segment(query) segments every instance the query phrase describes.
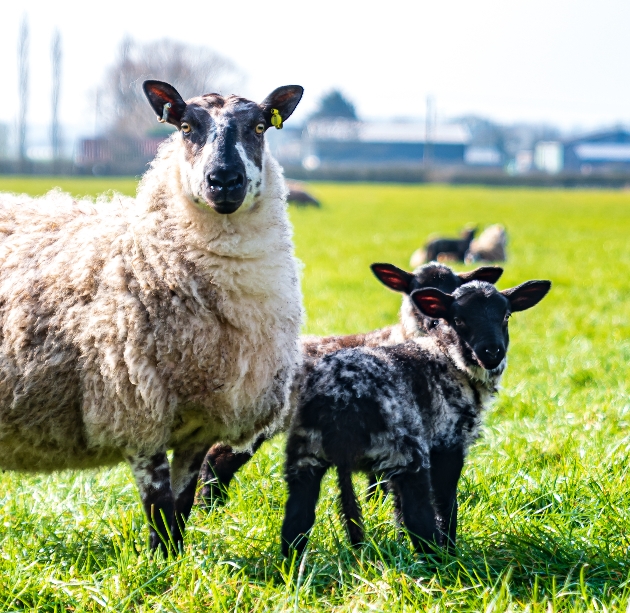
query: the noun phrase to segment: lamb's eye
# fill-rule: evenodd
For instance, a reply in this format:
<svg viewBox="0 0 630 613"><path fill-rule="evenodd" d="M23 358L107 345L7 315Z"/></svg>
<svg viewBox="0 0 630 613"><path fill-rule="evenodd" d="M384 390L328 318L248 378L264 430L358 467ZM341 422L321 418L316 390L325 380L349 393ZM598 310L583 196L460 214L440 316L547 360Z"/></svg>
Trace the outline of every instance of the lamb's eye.
<svg viewBox="0 0 630 613"><path fill-rule="evenodd" d="M255 132L258 134L262 134L265 130L265 124L263 123L258 123L255 128Z"/></svg>
<svg viewBox="0 0 630 613"><path fill-rule="evenodd" d="M504 319L504 323L507 323L508 319L511 317L511 313L509 312L508 311L505 315Z"/></svg>
<svg viewBox="0 0 630 613"><path fill-rule="evenodd" d="M190 133L192 128L191 127L188 123L184 122L181 123L181 128L182 132L186 134Z"/></svg>
<svg viewBox="0 0 630 613"><path fill-rule="evenodd" d="M458 317L454 317L453 321L456 326L460 326L463 324L463 320Z"/></svg>

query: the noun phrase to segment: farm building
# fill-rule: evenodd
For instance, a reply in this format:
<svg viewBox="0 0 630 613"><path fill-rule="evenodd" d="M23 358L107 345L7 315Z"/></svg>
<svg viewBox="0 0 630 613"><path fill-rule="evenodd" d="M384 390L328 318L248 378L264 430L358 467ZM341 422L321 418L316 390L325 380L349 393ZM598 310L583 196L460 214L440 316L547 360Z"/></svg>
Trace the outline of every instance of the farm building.
<svg viewBox="0 0 630 613"><path fill-rule="evenodd" d="M466 150L470 140L470 134L466 127L460 124L444 124L431 127L428 139L425 123L416 122L364 122L342 119L310 121L304 130L293 129L267 135L273 154L286 166L300 165L309 170L330 167L414 167L430 165L449 166L466 164Z"/></svg>
<svg viewBox="0 0 630 613"><path fill-rule="evenodd" d="M433 127L428 136L425 123L399 122L359 122L344 120L311 121L304 132L302 145L303 163L307 166L348 164L397 165L415 165L419 164L454 165L464 164L465 152L470 136L466 128L458 124L446 124Z"/></svg>
<svg viewBox="0 0 630 613"><path fill-rule="evenodd" d="M586 173L593 171L630 171L630 132L622 129L591 134L580 138L565 142L563 148L564 170Z"/></svg>

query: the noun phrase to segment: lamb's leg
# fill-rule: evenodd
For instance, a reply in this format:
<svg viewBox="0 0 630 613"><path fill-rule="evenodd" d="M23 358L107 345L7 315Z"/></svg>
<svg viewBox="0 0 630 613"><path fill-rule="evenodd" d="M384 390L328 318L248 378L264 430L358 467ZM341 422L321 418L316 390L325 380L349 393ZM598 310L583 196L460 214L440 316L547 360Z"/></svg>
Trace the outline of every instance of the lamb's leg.
<svg viewBox="0 0 630 613"><path fill-rule="evenodd" d="M430 459L431 465L431 480L436 518L439 528L445 536L444 540L447 550L454 547L456 542L458 508L457 503L457 486L464 463L464 454L461 446L453 449L442 451L431 451Z"/></svg>
<svg viewBox="0 0 630 613"><path fill-rule="evenodd" d="M285 514L281 534L283 555L288 557L291 550L297 551L298 555L302 554L308 540L307 534L314 524L315 518L315 508L319 496L321 481L328 467L324 466L313 466L293 471L287 471L287 482L289 493L285 508Z"/></svg>
<svg viewBox="0 0 630 613"><path fill-rule="evenodd" d="M350 470L345 467L338 466L338 481L340 489L340 495L341 509L350 541L353 547L356 547L362 543L364 539L364 534L360 508L358 504L352 483L352 474Z"/></svg>
<svg viewBox="0 0 630 613"><path fill-rule="evenodd" d="M237 471L250 460L258 449L267 439L266 435L261 435L255 441L250 451L235 452L231 446L220 443L214 445L208 452L203 462L199 476L202 487L199 498L200 507L210 510L215 503L221 505L226 502L229 484Z"/></svg>
<svg viewBox="0 0 630 613"><path fill-rule="evenodd" d="M399 498L400 512L412 542L417 551L421 553L432 554L436 553L436 546L440 541L440 534L437 527L434 510L431 502L430 477L428 469L422 468L417 472L408 472L400 473L392 477L392 483Z"/></svg>
<svg viewBox="0 0 630 613"><path fill-rule="evenodd" d="M191 449L175 449L172 464L172 475L171 479L173 494L175 501L175 509L173 533L173 541L178 547L182 544L185 527L185 523L188 519L194 502L195 492L200 469L205 456L205 448L195 448Z"/></svg>
<svg viewBox="0 0 630 613"><path fill-rule="evenodd" d="M131 467L149 523L151 549L156 550L159 546L166 558L170 546L172 542L170 532L172 528L174 515L174 499L171 486L169 462L165 450L150 456L139 454L131 454L126 457Z"/></svg>

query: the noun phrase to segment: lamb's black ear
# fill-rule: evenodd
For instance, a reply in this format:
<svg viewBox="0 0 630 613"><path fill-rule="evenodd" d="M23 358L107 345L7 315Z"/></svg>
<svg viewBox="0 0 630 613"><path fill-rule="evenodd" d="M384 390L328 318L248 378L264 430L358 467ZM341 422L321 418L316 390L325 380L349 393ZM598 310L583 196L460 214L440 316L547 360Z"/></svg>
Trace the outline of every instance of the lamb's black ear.
<svg viewBox="0 0 630 613"><path fill-rule="evenodd" d="M551 282L547 280L530 280L518 286L501 292L510 302L510 309L514 312L526 310L534 306L540 302L549 291L551 286Z"/></svg>
<svg viewBox="0 0 630 613"><path fill-rule="evenodd" d="M434 319L447 318L449 309L453 302L453 297L435 288L425 288L416 290L411 293L411 298L414 303L421 313Z"/></svg>
<svg viewBox="0 0 630 613"><path fill-rule="evenodd" d="M385 285L394 291L403 292L409 294L411 290L411 282L413 279L413 275L390 264L384 263L373 263L370 267L375 276Z"/></svg>
<svg viewBox="0 0 630 613"><path fill-rule="evenodd" d="M301 99L304 91L302 87L298 85L288 85L279 87L266 97L260 105L264 112L267 128L273 125L280 129L284 121L288 119L294 111ZM280 118L272 121L272 115ZM277 113L271 111L275 109Z"/></svg>
<svg viewBox="0 0 630 613"><path fill-rule="evenodd" d="M462 280L462 284L470 282L474 280L483 281L493 284L495 284L504 272L503 268L494 266L487 266L485 267L480 267L472 271L459 273L456 275Z"/></svg>
<svg viewBox="0 0 630 613"><path fill-rule="evenodd" d="M186 108L186 104L175 88L169 84L164 82L153 80L148 80L143 83L143 90L149 101L159 120L163 120L179 128L182 116ZM165 108L165 104L169 104L172 106Z"/></svg>

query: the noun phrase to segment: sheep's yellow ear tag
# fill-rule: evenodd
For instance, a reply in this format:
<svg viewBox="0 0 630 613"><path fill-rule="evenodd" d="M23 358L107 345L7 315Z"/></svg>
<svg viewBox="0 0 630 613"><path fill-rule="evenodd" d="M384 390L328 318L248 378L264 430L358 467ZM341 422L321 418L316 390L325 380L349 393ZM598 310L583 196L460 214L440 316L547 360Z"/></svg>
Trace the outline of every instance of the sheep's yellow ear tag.
<svg viewBox="0 0 630 613"><path fill-rule="evenodd" d="M283 127L282 118L280 114L279 113L278 109L272 108L271 111L271 124L277 129L282 129Z"/></svg>

